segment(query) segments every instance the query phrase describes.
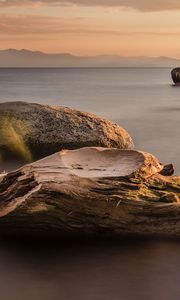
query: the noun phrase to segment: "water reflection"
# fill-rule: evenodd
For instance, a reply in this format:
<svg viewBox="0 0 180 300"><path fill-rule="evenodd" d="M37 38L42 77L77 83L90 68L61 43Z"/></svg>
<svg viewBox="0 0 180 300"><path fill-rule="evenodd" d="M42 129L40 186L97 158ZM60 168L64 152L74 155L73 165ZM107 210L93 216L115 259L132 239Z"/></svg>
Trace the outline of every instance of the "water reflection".
<svg viewBox="0 0 180 300"><path fill-rule="evenodd" d="M5 300L18 299L51 300L49 299L77 300L81 299L92 300L143 299L179 299L180 285L179 287L180 265L180 241L136 240L122 240L124 241L97 242L94 241L81 243L73 241L71 243L54 241L41 243L36 242L32 243L23 242L19 243L9 243L1 241L0 250L0 267L1 265L0 279L1 299Z"/></svg>

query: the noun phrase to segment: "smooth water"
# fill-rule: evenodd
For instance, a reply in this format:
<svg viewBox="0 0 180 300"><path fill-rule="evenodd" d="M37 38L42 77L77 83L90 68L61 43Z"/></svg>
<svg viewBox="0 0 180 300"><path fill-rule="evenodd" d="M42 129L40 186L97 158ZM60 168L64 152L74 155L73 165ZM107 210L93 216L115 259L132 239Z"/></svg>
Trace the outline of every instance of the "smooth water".
<svg viewBox="0 0 180 300"><path fill-rule="evenodd" d="M170 69L164 68L159 69L155 68L151 69L147 69L0 69L0 102L11 101L23 101L36 102L46 104L67 106L95 113L101 116L111 119L126 128L131 134L134 140L136 148L151 152L157 156L164 164L174 162L177 174L180 174L180 162L179 158L180 148L180 128L179 124L180 108L180 87L173 87L170 75Z"/></svg>
<svg viewBox="0 0 180 300"><path fill-rule="evenodd" d="M180 291L179 279L180 275L180 241L154 241L150 240L128 241L123 240L117 242L100 244L94 243L86 244L63 244L53 241L42 244L21 244L0 242L0 299L5 300L72 300L145 300L174 300L179 299ZM108 118L120 124L130 132L137 148L148 151L156 155L164 163L174 162L176 174L180 174L180 162L179 158L180 146L180 128L179 124L180 104L180 87L173 87L170 76L170 69L0 69L0 102L11 101L25 101L56 105L63 105L95 113Z"/></svg>
<svg viewBox="0 0 180 300"><path fill-rule="evenodd" d="M179 300L180 290L179 280L180 274L180 247L179 242L153 241L134 241L120 241L108 243L98 243L96 242L80 244L75 242L63 244L55 242L50 243L18 245L13 243L1 244L0 251L0 299L5 300L133 300Z"/></svg>

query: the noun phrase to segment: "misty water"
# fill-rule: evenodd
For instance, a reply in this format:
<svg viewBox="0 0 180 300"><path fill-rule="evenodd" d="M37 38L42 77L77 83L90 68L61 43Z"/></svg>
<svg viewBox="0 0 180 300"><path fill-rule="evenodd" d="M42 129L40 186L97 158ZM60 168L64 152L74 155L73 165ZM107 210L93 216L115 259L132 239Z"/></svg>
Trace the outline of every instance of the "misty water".
<svg viewBox="0 0 180 300"><path fill-rule="evenodd" d="M129 241L124 240L115 242L108 241L100 243L91 241L82 243L53 241L45 243L8 242L0 241L0 287L2 300L19 300L23 299L52 300L60 299L67 300L95 300L164 299L179 299L180 291L179 279L180 275L180 241L136 240ZM55 105L63 105L91 112L110 119L126 128L133 138L136 148L154 153L165 164L173 162L175 167L176 173L180 175L180 162L179 158L180 146L180 128L179 124L180 104L180 87L173 87L170 76L170 69L166 68L158 69L152 69L0 69L0 102L11 101L24 101ZM7 165L0 168L11 169L15 166Z"/></svg>

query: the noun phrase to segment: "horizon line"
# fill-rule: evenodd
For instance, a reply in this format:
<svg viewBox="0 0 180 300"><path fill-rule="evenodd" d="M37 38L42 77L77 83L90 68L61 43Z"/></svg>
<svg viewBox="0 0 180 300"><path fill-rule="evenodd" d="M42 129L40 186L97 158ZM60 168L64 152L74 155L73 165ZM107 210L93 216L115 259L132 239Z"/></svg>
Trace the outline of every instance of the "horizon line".
<svg viewBox="0 0 180 300"><path fill-rule="evenodd" d="M158 56L147 56L143 55L133 56L124 56L120 54L104 54L106 53L91 55L86 55L84 54L80 55L74 54L70 52L46 52L39 50L35 50L24 48L19 48L21 49L15 48L5 48L1 49L0 48L0 52L5 51L15 51L20 52L25 51L35 53L39 53L49 55L68 55L76 57L93 57L110 56L108 57L112 56L117 57L117 56L123 58L157 58L162 58L171 59L180 60L180 57L174 57L162 55Z"/></svg>

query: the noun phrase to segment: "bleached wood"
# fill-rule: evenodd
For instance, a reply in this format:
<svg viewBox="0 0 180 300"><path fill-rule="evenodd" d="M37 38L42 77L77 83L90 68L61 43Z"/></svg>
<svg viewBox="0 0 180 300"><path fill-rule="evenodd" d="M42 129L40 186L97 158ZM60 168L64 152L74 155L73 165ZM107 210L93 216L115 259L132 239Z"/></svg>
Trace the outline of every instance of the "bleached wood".
<svg viewBox="0 0 180 300"><path fill-rule="evenodd" d="M180 177L162 176L164 167L153 155L140 151L103 148L83 148L78 150L64 150L6 175L0 183L0 232L14 234L49 235L70 236L68 235L104 236L108 235L112 236L131 235L180 236L180 205L179 201L180 191ZM166 174L169 169L165 168Z"/></svg>

